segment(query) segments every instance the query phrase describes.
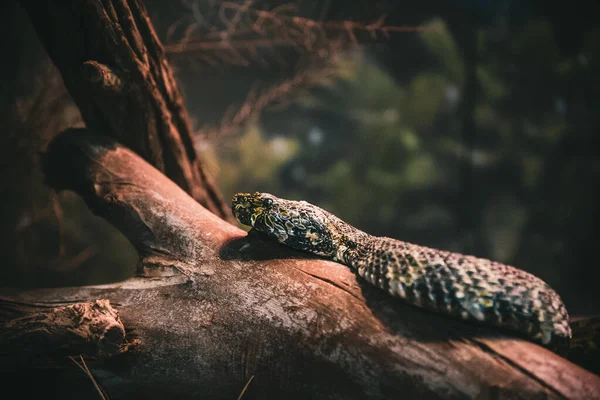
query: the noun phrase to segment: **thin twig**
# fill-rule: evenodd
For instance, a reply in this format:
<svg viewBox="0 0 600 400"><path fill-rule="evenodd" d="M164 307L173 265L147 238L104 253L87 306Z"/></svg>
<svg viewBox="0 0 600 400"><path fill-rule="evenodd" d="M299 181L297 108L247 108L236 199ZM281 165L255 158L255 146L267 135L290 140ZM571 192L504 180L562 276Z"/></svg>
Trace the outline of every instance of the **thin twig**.
<svg viewBox="0 0 600 400"><path fill-rule="evenodd" d="M72 270L77 268L97 254L97 251L93 247L89 246L72 256L67 256L64 254L58 255L55 259L51 260L49 264L57 271L67 271Z"/></svg>
<svg viewBox="0 0 600 400"><path fill-rule="evenodd" d="M165 46L166 51L171 54L186 53L212 53L214 58L219 58L226 63L233 63L237 65L248 65L247 60L243 63L241 51L249 58L264 63L258 50L274 50L282 47L293 48L300 52L317 53L324 48L332 46L339 47L340 43L350 46L359 45L357 34L361 32L368 33L373 41L378 35L388 38L391 32L419 32L425 29L421 26L407 26L385 25L386 15L381 15L375 22L367 23L348 20L334 21L323 21L324 11L317 20L296 15L296 7L292 4L284 4L268 10L253 8L251 0L246 0L241 4L225 0L219 4L217 26L204 26L202 31L197 30L197 23L193 23L182 32L182 38L177 42ZM173 26L169 31L169 37L175 29ZM233 16L228 15L228 11L233 11ZM329 6L326 2L324 9Z"/></svg>
<svg viewBox="0 0 600 400"><path fill-rule="evenodd" d="M247 389L252 381L254 377L254 375L252 375L249 379L239 395L237 399L237 400L241 400L241 399L247 390Z"/></svg>
<svg viewBox="0 0 600 400"><path fill-rule="evenodd" d="M70 356L69 358L88 376L92 382L102 400L108 400L108 396L107 395L101 388L96 381L84 360L81 354L79 357L81 361L81 363L78 362L74 357Z"/></svg>
<svg viewBox="0 0 600 400"><path fill-rule="evenodd" d="M337 70L332 65L319 68L314 68L308 67L299 71L292 77L278 84L260 91L255 89L249 92L241 106L235 111L235 107L228 107L218 127L214 128L204 126L196 132L203 140L208 141L219 139L220 140L227 136L239 131L241 127L249 122L257 119L260 114L269 106L275 104L281 104L296 91L302 88L307 88L316 85L325 83L335 75Z"/></svg>

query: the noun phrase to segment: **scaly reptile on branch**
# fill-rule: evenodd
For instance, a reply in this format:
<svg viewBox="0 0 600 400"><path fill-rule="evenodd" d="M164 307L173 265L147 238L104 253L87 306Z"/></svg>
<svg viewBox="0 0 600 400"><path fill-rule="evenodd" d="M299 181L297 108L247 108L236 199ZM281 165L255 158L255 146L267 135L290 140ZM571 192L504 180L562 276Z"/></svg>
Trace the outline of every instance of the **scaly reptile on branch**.
<svg viewBox="0 0 600 400"><path fill-rule="evenodd" d="M568 340L571 336L567 311L558 294L543 281L534 275L507 265L481 258L429 248L385 237L372 236L355 228L327 211L304 201L285 200L266 193L257 192L253 194L239 193L233 197L232 206L234 214L240 222L288 246L332 259L350 267L368 282L413 305L469 321L475 321L501 328L505 328L523 334L534 341L547 345L551 342Z"/></svg>

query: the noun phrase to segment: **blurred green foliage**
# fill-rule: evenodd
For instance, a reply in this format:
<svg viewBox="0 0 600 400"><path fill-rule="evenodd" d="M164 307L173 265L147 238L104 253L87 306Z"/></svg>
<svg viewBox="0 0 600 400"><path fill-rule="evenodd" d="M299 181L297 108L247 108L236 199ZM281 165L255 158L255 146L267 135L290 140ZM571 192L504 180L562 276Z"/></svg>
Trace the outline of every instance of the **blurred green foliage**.
<svg viewBox="0 0 600 400"><path fill-rule="evenodd" d="M282 165L297 153L299 149L299 142L292 138L281 137L268 139L263 136L259 128L255 125L250 125L235 141L223 143L220 153L216 153L213 147L207 148L202 154L204 160L212 171L217 176L221 189L229 196L236 192L252 190L258 186L274 192L281 191L278 180L274 179Z"/></svg>

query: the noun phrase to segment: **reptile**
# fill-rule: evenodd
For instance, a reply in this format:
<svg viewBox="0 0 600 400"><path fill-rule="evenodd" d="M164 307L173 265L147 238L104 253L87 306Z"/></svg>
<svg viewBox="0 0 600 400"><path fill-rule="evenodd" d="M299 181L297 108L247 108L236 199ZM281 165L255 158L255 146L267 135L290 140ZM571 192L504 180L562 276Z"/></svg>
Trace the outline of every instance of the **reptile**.
<svg viewBox="0 0 600 400"><path fill-rule="evenodd" d="M373 236L358 229L319 207L304 201L285 200L267 193L237 193L232 199L232 211L239 222L285 245L330 259L346 265L371 284L415 306L456 318L512 331L543 345L568 342L571 336L568 313L559 295L546 283L538 277L517 268L483 258L430 248L386 237Z"/></svg>

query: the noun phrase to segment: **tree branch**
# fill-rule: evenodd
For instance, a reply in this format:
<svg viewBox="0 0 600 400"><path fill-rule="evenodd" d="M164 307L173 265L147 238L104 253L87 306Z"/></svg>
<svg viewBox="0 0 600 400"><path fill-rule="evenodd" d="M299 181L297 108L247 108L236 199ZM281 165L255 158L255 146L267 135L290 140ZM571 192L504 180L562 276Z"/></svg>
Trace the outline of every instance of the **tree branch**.
<svg viewBox="0 0 600 400"><path fill-rule="evenodd" d="M0 295L22 303L89 302L99 298L107 299L116 307L128 333L126 343L136 342L120 355L91 369L102 388L113 398L124 396L150 398L179 397L236 398L250 378L254 377L245 394L250 398L302 398L347 399L415 397L433 398L600 398L600 378L539 346L487 328L452 320L411 307L368 285L363 285L347 267L267 242L259 234L248 234L214 216L133 152L106 137L87 131L71 130L53 141L44 160L48 182L58 189L72 189L81 195L94 212L110 221L128 237L140 254L138 276L127 281L103 286L25 291L3 289Z"/></svg>

